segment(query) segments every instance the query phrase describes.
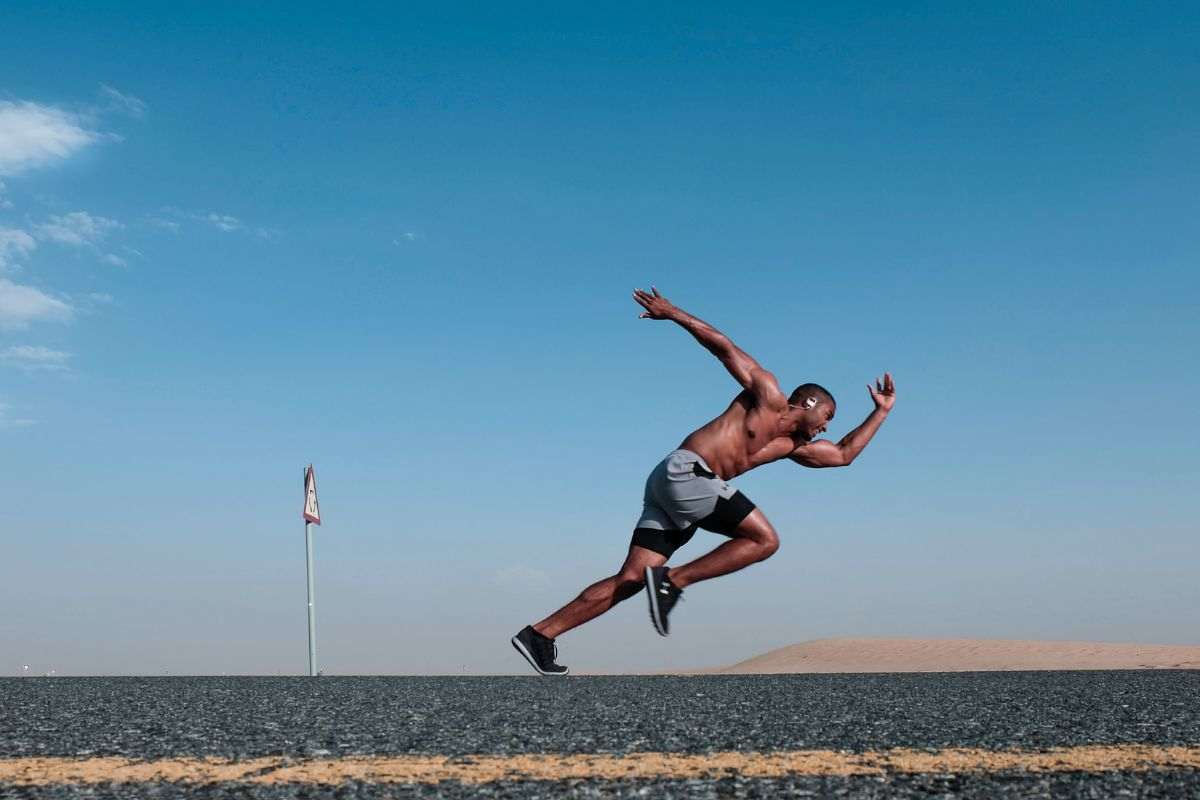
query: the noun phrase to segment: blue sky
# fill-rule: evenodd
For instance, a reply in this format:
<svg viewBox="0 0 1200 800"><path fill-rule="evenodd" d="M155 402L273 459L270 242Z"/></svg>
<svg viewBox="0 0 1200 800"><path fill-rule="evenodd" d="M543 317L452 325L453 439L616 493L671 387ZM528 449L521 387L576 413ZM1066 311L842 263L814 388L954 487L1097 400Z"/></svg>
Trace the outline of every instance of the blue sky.
<svg viewBox="0 0 1200 800"><path fill-rule="evenodd" d="M728 663L785 643L826 636L958 636L1194 642L1197 589L1195 377L1200 129L1200 17L1182 6L1098 3L982 9L948 5L563 7L524 5L480 9L383 5L357 10L103 4L6 6L0 30L0 568L0 672L89 673L302 672L305 653L301 467L315 462L326 524L317 531L318 625L322 666L330 672L521 672L506 638L620 565L648 470L692 429L722 409L737 387L682 330L638 318L629 290L653 283L677 303L721 328L788 383L819 380L839 397L838 436L870 410L864 383L887 368L898 380L898 408L864 456L847 471L771 465L736 482L778 527L784 545L770 562L689 591L670 640L659 640L636 599L559 642L564 662L583 670L651 670ZM679 554L693 558L720 540L705 534Z"/></svg>

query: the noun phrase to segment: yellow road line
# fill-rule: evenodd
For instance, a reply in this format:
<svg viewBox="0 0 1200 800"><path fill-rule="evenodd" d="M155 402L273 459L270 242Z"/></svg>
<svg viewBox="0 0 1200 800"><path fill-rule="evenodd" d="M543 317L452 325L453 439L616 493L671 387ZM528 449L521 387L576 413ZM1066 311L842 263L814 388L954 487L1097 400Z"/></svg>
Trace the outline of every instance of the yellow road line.
<svg viewBox="0 0 1200 800"><path fill-rule="evenodd" d="M964 749L924 750L896 749L858 753L823 750L771 752L720 752L707 754L637 753L622 755L555 755L551 754L447 756L354 756L305 760L269 757L237 761L197 758L172 758L140 761L118 757L54 757L0 758L0 784L34 786L65 784L133 783L161 781L195 784L230 782L250 784L274 783L333 784L344 782L435 784L446 780L478 785L502 780L623 779L654 778L687 779L739 775L751 777L880 775L889 773L1102 772L1162 769L1200 770L1200 746L1090 745L1041 751Z"/></svg>

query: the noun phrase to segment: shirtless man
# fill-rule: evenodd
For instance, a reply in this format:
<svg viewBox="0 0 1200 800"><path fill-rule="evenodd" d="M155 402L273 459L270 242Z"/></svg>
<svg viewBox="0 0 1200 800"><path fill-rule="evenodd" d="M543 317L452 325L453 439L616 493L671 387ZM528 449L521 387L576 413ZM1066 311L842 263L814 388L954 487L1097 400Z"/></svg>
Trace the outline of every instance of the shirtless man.
<svg viewBox="0 0 1200 800"><path fill-rule="evenodd" d="M806 383L784 396L775 377L713 327L673 305L653 287L650 293L635 289L633 297L644 309L639 318L674 321L685 329L718 358L743 389L722 414L691 434L652 471L646 482L643 511L635 529L627 557L618 573L588 586L575 599L540 622L526 627L511 639L513 645L541 675L564 675L569 669L556 663L556 638L646 588L652 623L661 636L669 633L668 615L688 585L742 569L771 556L779 547L779 536L760 509L727 481L758 466L785 458L810 468L847 467L868 444L895 404L895 387L890 373L867 387L875 406L864 422L836 443L815 437L825 431L837 408L832 394L817 384ZM731 538L699 559L668 569L665 565L672 554L692 537L697 526Z"/></svg>

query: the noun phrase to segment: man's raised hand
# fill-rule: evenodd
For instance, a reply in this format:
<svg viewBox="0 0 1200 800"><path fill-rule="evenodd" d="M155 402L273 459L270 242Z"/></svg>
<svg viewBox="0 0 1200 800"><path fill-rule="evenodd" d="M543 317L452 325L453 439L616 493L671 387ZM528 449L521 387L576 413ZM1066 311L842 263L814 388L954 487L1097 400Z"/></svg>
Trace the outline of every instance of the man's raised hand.
<svg viewBox="0 0 1200 800"><path fill-rule="evenodd" d="M633 293L633 297L637 303L646 310L638 317L659 320L672 318L675 307L652 286L650 293L636 288Z"/></svg>
<svg viewBox="0 0 1200 800"><path fill-rule="evenodd" d="M884 376L880 379L876 379L874 387L869 383L867 387L875 404L876 408L885 411L890 411L894 405L895 401L895 386L891 374L885 372Z"/></svg>

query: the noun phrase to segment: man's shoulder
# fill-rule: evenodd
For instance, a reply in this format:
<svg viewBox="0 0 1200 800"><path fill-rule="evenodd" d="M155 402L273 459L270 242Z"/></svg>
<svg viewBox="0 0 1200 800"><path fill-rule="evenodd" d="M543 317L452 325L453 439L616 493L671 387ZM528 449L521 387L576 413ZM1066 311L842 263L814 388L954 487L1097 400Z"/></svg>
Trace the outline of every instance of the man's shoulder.
<svg viewBox="0 0 1200 800"><path fill-rule="evenodd" d="M774 374L765 369L761 368L752 373L752 383L750 389L759 406L772 410L778 411L786 409L787 401Z"/></svg>
<svg viewBox="0 0 1200 800"><path fill-rule="evenodd" d="M767 411L781 412L787 410L787 397L778 391L759 394L749 389L745 389L737 395L731 403L729 410L739 408L747 413L756 409Z"/></svg>

